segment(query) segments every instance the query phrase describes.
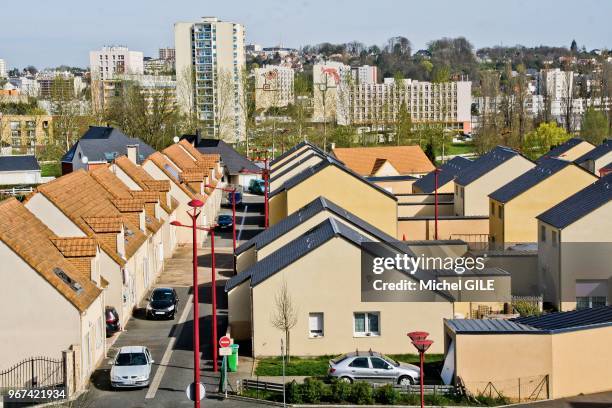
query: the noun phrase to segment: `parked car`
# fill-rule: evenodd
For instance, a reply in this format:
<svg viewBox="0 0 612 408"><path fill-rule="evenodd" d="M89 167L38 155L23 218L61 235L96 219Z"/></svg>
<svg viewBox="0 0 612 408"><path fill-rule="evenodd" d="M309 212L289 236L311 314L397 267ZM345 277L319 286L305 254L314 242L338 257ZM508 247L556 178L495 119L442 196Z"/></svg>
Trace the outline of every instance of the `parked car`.
<svg viewBox="0 0 612 408"><path fill-rule="evenodd" d="M229 206L232 206L232 203L234 195L235 195L236 199L236 203L235 204L237 207L241 205L242 205L242 192L238 191L234 192L236 193L228 192L227 195L227 202Z"/></svg>
<svg viewBox="0 0 612 408"><path fill-rule="evenodd" d="M113 388L118 388L127 387L131 388L138 387L147 387L150 381L151 367L154 362L148 349L143 346L125 346L120 348L112 363L110 374L111 384Z"/></svg>
<svg viewBox="0 0 612 408"><path fill-rule="evenodd" d="M119 320L119 316L115 308L108 305L105 309L106 331L106 337L110 337L117 332L121 330L120 322Z"/></svg>
<svg viewBox="0 0 612 408"><path fill-rule="evenodd" d="M264 180L260 179L251 179L249 184L249 188L248 189L250 193L259 195L263 195L265 192L265 184Z"/></svg>
<svg viewBox="0 0 612 408"><path fill-rule="evenodd" d="M361 380L391 382L404 385L416 384L420 378L420 368L414 365L398 362L382 354L375 352L356 352L343 355L335 359L329 361L329 368L328 372L329 376L337 378L343 381L351 383L357 380Z"/></svg>
<svg viewBox="0 0 612 408"><path fill-rule="evenodd" d="M218 216L217 221L217 229L222 230L232 228L233 224L233 219L232 215L224 214L222 214Z"/></svg>
<svg viewBox="0 0 612 408"><path fill-rule="evenodd" d="M146 318L166 317L172 319L174 319L179 299L176 292L173 288L155 288L148 299L149 302L146 307Z"/></svg>

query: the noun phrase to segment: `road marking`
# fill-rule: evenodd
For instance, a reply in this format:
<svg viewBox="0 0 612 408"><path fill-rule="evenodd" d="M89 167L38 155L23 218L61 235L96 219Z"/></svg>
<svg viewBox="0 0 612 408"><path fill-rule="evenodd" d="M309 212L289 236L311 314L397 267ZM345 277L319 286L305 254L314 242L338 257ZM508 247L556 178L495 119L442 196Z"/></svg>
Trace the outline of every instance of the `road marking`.
<svg viewBox="0 0 612 408"><path fill-rule="evenodd" d="M154 398L159 387L172 353L174 345L181 334L186 320L193 304L193 295L190 295L187 301L187 303L180 317L177 330L174 336L170 339L165 351L160 362L154 378L149 387L145 399L150 399Z"/></svg>
<svg viewBox="0 0 612 408"><path fill-rule="evenodd" d="M237 238L236 237L237 241L239 241L242 233L246 216L248 209L248 205L245 204L244 208L242 212L242 219L240 227Z"/></svg>

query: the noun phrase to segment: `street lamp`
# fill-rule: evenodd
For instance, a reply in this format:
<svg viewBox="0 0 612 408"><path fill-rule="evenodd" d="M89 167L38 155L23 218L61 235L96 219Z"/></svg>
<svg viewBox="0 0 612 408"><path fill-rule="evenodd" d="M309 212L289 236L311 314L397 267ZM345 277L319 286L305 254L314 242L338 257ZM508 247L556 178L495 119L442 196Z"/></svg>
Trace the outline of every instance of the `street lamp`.
<svg viewBox="0 0 612 408"><path fill-rule="evenodd" d="M236 188L222 188L207 184L206 183L205 187L214 189L218 189L223 191L232 193L232 216L233 222L232 227L233 243L233 252L235 258L236 252ZM235 269L235 259L234 257L234 271Z"/></svg>
<svg viewBox="0 0 612 408"><path fill-rule="evenodd" d="M427 340L429 333L421 331L416 331L406 334L411 338L413 346L419 351L420 359L420 385L421 407L422 408L424 407L424 354L433 343L433 340Z"/></svg>
<svg viewBox="0 0 612 408"><path fill-rule="evenodd" d="M216 340L217 336L216 301L216 279L215 262L214 239L214 229L215 225L208 227L197 226L197 219L201 212L199 209L205 205L201 200L193 199L187 204L193 208L193 212L187 211L188 216L192 219L192 226L182 224L178 219L169 223L176 227L192 228L193 252L193 306L194 310L193 314L194 328L193 338L194 346L194 383L195 401L194 408L200 408L200 391L199 387L200 381L199 338L199 306L198 275L197 268L198 264L197 257L197 230L207 231L211 233L211 255L212 277L212 317L213 328L212 340L211 344L213 349L213 366L215 373L218 369L217 364L217 355Z"/></svg>
<svg viewBox="0 0 612 408"><path fill-rule="evenodd" d="M264 200L265 216L264 227L267 229L269 225L269 174L267 150L264 150L265 155L263 160L259 157L253 161L264 161L264 168L259 171L253 171L246 169L242 169L240 173L247 174L261 174L263 178L264 182ZM258 151L253 153L259 153Z"/></svg>

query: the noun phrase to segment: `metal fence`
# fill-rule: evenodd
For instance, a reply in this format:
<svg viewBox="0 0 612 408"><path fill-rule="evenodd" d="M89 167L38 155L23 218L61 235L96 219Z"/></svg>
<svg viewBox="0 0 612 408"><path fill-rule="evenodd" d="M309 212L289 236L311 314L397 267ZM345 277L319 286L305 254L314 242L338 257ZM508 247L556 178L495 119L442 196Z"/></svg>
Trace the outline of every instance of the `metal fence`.
<svg viewBox="0 0 612 408"><path fill-rule="evenodd" d="M549 398L549 375L538 375L504 380L482 381L469 381L461 380L459 381L466 390L468 394L474 397L483 397L495 399L504 397L516 402L541 400Z"/></svg>
<svg viewBox="0 0 612 408"><path fill-rule="evenodd" d="M66 374L64 368L65 366L63 358L56 359L45 357L33 357L24 360L5 370L0 372L0 393L7 389L16 388L51 388L64 386Z"/></svg>

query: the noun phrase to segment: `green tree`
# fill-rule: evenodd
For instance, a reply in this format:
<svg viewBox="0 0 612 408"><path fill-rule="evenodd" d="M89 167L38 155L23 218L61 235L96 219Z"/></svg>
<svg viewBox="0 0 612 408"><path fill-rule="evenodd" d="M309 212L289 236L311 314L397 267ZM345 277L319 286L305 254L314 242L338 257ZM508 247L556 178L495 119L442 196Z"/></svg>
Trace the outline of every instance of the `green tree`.
<svg viewBox="0 0 612 408"><path fill-rule="evenodd" d="M522 149L526 156L533 160L538 158L550 150L550 148L560 144L569 139L572 136L563 129L553 122L539 124L538 129L536 129L526 134Z"/></svg>
<svg viewBox="0 0 612 408"><path fill-rule="evenodd" d="M447 82L450 80L450 69L448 66L444 65L433 66L432 78L432 82L436 83Z"/></svg>
<svg viewBox="0 0 612 408"><path fill-rule="evenodd" d="M586 111L582 119L581 136L586 140L594 144L600 144L608 135L609 124L606 115L602 112L590 106Z"/></svg>

